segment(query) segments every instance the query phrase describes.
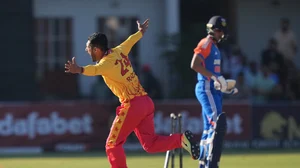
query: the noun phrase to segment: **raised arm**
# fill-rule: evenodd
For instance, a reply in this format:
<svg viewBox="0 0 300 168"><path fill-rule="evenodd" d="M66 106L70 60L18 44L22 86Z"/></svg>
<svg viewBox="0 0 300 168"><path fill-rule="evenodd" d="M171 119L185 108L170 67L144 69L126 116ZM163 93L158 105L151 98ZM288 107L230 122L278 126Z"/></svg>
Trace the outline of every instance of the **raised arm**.
<svg viewBox="0 0 300 168"><path fill-rule="evenodd" d="M119 46L121 49L123 53L123 54L128 55L131 49L142 37L143 36L141 31L136 32L135 34L133 34L127 38L124 42L119 45Z"/></svg>
<svg viewBox="0 0 300 168"><path fill-rule="evenodd" d="M138 29L139 31L134 34L133 34L121 44L119 46L121 49L123 53L123 54L128 55L132 47L141 39L143 35L146 31L148 27L149 23L149 19L148 19L142 24L141 25L139 21L137 21Z"/></svg>

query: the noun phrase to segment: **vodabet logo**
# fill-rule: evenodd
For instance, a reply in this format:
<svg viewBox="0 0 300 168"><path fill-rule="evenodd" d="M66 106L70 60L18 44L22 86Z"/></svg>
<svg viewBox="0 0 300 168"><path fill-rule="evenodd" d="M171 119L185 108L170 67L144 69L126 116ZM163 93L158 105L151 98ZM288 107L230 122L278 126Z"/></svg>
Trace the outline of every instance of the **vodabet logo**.
<svg viewBox="0 0 300 168"><path fill-rule="evenodd" d="M199 117L193 116L190 115L190 112L184 110L180 112L182 115L182 125L184 130L190 130L194 133L197 134L201 134L203 131L203 122L201 113L199 113ZM242 134L243 130L243 125L242 127L243 122L242 118L238 113L234 113L231 117L227 116L227 134L235 134L237 135ZM159 133L170 133L171 129L170 122L170 118L168 117L164 117L163 112L159 111L157 111L154 119L156 132Z"/></svg>
<svg viewBox="0 0 300 168"><path fill-rule="evenodd" d="M227 134L233 133L234 134L241 134L243 132L242 123L242 117L237 113L235 113L232 118L229 118L227 115Z"/></svg>
<svg viewBox="0 0 300 168"><path fill-rule="evenodd" d="M34 139L38 136L43 136L51 134L58 135L62 135L68 133L73 135L86 134L90 134L93 132L92 125L92 118L90 115L86 114L80 117L74 117L67 119L60 117L58 112L54 112L50 113L49 117L39 117L38 112L30 112L26 118L16 118L10 113L6 114L3 119L0 119L0 136L26 136L30 139Z"/></svg>

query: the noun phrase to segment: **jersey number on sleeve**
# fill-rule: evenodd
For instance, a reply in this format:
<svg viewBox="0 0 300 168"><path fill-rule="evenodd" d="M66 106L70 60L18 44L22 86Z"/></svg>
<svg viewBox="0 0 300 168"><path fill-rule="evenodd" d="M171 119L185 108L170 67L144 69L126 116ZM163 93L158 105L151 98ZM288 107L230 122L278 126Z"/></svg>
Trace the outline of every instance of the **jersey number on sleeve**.
<svg viewBox="0 0 300 168"><path fill-rule="evenodd" d="M115 65L116 65L120 64L121 66L121 75L124 76L129 70L126 68L130 66L131 68L131 63L128 57L126 56L122 53L120 54L122 58L123 59L120 59L116 60Z"/></svg>

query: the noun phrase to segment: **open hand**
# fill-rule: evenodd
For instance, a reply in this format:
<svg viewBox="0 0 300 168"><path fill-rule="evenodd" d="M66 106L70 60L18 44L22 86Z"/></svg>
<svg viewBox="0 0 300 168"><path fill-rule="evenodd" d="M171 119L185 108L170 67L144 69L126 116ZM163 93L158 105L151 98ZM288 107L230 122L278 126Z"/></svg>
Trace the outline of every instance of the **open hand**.
<svg viewBox="0 0 300 168"><path fill-rule="evenodd" d="M144 34L146 31L148 27L149 23L149 19L145 20L143 24L139 24L141 23L138 21L137 22L139 32L140 31Z"/></svg>
<svg viewBox="0 0 300 168"><path fill-rule="evenodd" d="M76 73L81 73L81 67L80 67L76 64L75 57L72 58L72 63L71 61L67 61L67 63L65 65L65 72L67 73L71 73L75 74Z"/></svg>

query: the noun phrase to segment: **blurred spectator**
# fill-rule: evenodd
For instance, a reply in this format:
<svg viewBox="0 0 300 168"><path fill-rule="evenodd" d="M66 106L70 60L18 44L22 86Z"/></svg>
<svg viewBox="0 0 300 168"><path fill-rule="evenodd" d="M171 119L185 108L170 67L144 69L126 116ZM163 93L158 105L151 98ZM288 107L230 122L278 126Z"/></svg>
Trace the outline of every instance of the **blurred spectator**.
<svg viewBox="0 0 300 168"><path fill-rule="evenodd" d="M280 28L279 30L275 32L274 37L277 42L278 46L278 51L281 52L286 60L286 62L289 67L294 66L296 66L295 65L293 61L297 60L295 58L297 50L297 46L296 37L295 33L291 30L290 26L290 22L289 19L285 18L282 18L280 24Z"/></svg>
<svg viewBox="0 0 300 168"><path fill-rule="evenodd" d="M230 60L230 54L227 52L222 48L220 48L220 50L222 58L221 65L222 71L222 75L223 75L225 79L230 78L231 78Z"/></svg>
<svg viewBox="0 0 300 168"><path fill-rule="evenodd" d="M295 100L300 100L300 72L299 72L293 76L290 80L290 82L287 88L287 94L289 95L287 95L290 99Z"/></svg>
<svg viewBox="0 0 300 168"><path fill-rule="evenodd" d="M258 69L257 63L253 61L249 63L249 67L245 68L244 72L245 82L246 80L246 85L251 88L253 87L255 79L259 76L261 76L261 72Z"/></svg>
<svg viewBox="0 0 300 168"><path fill-rule="evenodd" d="M277 74L272 72L270 69L270 73L269 78L276 84L281 84L279 82L279 78ZM269 69L269 68L268 67L268 69Z"/></svg>
<svg viewBox="0 0 300 168"><path fill-rule="evenodd" d="M141 80L142 84L145 90L151 98L156 99L162 99L162 92L161 87L159 83L157 78L155 78L151 70L149 65L145 65L142 67L142 71Z"/></svg>
<svg viewBox="0 0 300 168"><path fill-rule="evenodd" d="M262 73L261 75L257 75L253 80L252 93L253 102L256 103L263 103L267 101L272 91L276 85L275 81L270 77L271 73L271 71L265 66L263 66L262 69Z"/></svg>
<svg viewBox="0 0 300 168"><path fill-rule="evenodd" d="M239 73L243 71L244 69L244 65L245 57L242 52L239 46L237 46L233 48L232 54L230 58L230 62L229 65L230 63L231 77L232 79L236 79Z"/></svg>
<svg viewBox="0 0 300 168"><path fill-rule="evenodd" d="M275 39L270 39L269 42L268 47L262 52L261 59L261 64L262 66L266 66L268 68L280 78L278 79L283 87L286 80L287 74L287 73L284 62L284 58L282 54L277 50L277 43Z"/></svg>
<svg viewBox="0 0 300 168"><path fill-rule="evenodd" d="M238 90L238 94L228 96L228 98L232 99L241 100L245 100L250 98L251 91L249 87L246 85L245 76L244 78L244 74L245 73L241 72L237 75L236 83L236 87Z"/></svg>
<svg viewBox="0 0 300 168"><path fill-rule="evenodd" d="M275 85L270 93L268 97L268 100L272 101L276 100L283 101L281 100L286 100L287 98L287 96L284 91L282 85L278 84L275 84Z"/></svg>

